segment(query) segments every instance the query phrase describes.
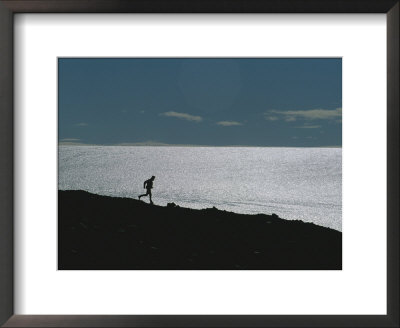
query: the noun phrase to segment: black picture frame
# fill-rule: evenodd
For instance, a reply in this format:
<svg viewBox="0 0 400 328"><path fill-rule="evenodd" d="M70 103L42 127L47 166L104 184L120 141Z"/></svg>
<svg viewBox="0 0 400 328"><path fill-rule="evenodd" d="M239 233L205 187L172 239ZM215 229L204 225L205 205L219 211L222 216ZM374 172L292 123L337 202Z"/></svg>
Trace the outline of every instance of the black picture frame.
<svg viewBox="0 0 400 328"><path fill-rule="evenodd" d="M85 0L0 0L0 323L6 327L399 327L399 143L399 0ZM209 315L139 315L125 316L97 315L93 316L81 315L14 315L13 278L13 202L14 182L13 71L13 16L17 13L385 13L387 17L387 315L259 315L253 316Z"/></svg>

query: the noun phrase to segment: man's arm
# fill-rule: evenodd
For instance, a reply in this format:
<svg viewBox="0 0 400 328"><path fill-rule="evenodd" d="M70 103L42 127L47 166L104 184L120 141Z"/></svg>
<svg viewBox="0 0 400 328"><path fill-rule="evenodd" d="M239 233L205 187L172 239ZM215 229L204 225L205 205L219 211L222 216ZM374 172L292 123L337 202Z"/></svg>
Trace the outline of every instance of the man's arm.
<svg viewBox="0 0 400 328"><path fill-rule="evenodd" d="M146 188L147 180L144 182L144 188Z"/></svg>

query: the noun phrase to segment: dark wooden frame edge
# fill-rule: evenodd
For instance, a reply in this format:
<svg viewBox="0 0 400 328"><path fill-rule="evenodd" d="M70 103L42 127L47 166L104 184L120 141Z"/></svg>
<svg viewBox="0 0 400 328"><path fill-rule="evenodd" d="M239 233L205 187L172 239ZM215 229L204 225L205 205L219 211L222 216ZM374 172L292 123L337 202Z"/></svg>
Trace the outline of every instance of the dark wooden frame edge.
<svg viewBox="0 0 400 328"><path fill-rule="evenodd" d="M190 0L8 0L0 0L0 323L5 327L399 327L399 147L399 0ZM14 315L13 244L14 157L13 72L13 16L17 13L131 13L139 13L386 13L387 17L387 238L387 315L301 315L286 316L278 315L261 316L207 315L134 315L130 316L94 315Z"/></svg>

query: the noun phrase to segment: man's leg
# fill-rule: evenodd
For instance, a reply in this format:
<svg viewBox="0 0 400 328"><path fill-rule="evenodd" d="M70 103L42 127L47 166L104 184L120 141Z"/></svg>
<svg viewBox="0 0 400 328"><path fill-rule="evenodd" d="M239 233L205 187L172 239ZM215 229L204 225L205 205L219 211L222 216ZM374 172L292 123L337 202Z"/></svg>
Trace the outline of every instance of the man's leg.
<svg viewBox="0 0 400 328"><path fill-rule="evenodd" d="M139 201L141 197L149 195L148 194L148 190L146 194L139 195L138 198L139 196Z"/></svg>
<svg viewBox="0 0 400 328"><path fill-rule="evenodd" d="M149 188L148 192L150 200L150 203L153 204L152 199L152 194L150 189Z"/></svg>

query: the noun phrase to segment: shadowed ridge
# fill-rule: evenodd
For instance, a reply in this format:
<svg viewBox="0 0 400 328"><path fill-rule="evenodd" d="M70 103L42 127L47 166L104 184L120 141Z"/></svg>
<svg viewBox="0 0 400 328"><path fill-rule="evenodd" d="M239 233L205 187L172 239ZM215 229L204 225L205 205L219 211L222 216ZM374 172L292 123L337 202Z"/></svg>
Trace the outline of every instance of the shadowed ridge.
<svg viewBox="0 0 400 328"><path fill-rule="evenodd" d="M253 269L341 269L342 247L342 233L335 230L300 221L283 220L276 215L247 215L224 211L213 208L199 210L179 207L172 203L166 207L149 204L135 199L110 197L92 194L85 191L59 191L59 269Z"/></svg>

